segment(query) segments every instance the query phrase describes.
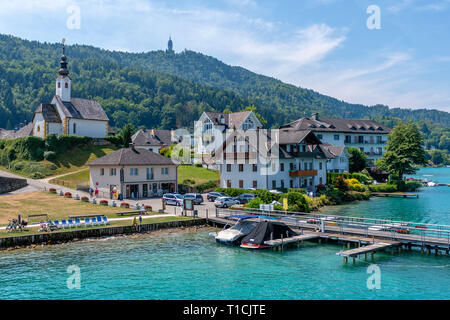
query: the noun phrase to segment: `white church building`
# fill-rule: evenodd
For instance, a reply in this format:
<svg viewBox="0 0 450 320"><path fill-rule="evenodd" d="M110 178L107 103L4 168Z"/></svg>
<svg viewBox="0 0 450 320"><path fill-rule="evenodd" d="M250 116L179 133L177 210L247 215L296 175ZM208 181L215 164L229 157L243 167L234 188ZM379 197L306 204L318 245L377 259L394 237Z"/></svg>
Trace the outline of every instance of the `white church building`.
<svg viewBox="0 0 450 320"><path fill-rule="evenodd" d="M65 47L63 43L63 53L60 63L59 75L56 79L56 93L49 103L41 103L36 110L32 121L33 125L32 135L44 138L50 134L67 134L97 138L105 138L108 134L108 118L105 112L101 106L97 101L71 97L71 81L68 75L67 62L67 58L65 54Z"/></svg>

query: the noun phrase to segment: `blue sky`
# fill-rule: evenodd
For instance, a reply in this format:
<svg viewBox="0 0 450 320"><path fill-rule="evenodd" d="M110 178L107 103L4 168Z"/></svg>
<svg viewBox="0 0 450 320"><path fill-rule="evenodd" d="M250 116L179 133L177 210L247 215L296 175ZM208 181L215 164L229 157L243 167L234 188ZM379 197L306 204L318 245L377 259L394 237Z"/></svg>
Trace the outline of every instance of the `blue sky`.
<svg viewBox="0 0 450 320"><path fill-rule="evenodd" d="M171 1L149 0L0 0L0 32L38 41L58 42L64 37L69 45L76 43L93 45L107 49L141 52L165 48L169 34L173 38L175 51L181 51L185 48L213 56L231 65L239 65L255 72L275 77L283 81L318 91L349 102L372 105L379 103L393 107L414 108L434 108L450 112L450 0L285 0L281 1L267 0L175 0ZM381 28L373 30L367 28L366 22L370 15L365 12L370 5L378 5L381 15ZM80 29L68 29L67 22L73 13L67 10L74 6L80 10Z"/></svg>

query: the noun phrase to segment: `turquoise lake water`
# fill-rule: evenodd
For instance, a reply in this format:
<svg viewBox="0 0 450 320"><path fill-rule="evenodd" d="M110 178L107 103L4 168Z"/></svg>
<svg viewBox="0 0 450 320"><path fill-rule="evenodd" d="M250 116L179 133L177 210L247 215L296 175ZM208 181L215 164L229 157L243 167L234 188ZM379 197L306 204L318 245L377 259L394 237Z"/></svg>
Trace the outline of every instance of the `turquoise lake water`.
<svg viewBox="0 0 450 320"><path fill-rule="evenodd" d="M358 260L356 264L343 264L341 257L335 256L342 246L307 243L299 249L286 250L282 253L270 251L250 251L218 245L209 235L210 229L198 232L180 233L166 233L148 236L126 237L85 241L35 249L25 249L0 253L0 299L450 299L450 259L444 256L426 256L414 251L394 255L377 253L374 263L381 269L381 288L369 290L366 283L369 276L367 269L370 263ZM354 215L445 224L450 224L450 187L434 187L421 190L419 199L403 199L379 198L326 210L337 214ZM435 180L442 183L450 183L450 168L425 168L415 176ZM78 265L81 273L81 289L68 289L66 283L68 276L67 267L71 265Z"/></svg>

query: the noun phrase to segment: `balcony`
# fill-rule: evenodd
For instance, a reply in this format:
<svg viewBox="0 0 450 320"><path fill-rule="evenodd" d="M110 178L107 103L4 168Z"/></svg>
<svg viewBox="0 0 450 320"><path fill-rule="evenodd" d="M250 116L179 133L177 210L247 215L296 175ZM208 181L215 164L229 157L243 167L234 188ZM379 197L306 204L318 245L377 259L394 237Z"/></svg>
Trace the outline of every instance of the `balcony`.
<svg viewBox="0 0 450 320"><path fill-rule="evenodd" d="M290 177L310 177L317 176L318 172L317 170L292 170L294 171L290 171L289 174Z"/></svg>

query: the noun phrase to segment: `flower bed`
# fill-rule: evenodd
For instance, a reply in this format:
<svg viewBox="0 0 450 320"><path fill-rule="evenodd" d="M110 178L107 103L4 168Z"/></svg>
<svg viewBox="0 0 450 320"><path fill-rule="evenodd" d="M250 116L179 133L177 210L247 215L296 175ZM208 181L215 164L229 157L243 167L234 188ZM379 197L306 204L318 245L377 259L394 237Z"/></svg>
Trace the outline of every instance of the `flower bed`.
<svg viewBox="0 0 450 320"><path fill-rule="evenodd" d="M129 208L129 204L125 202L122 202L120 205L121 208Z"/></svg>
<svg viewBox="0 0 450 320"><path fill-rule="evenodd" d="M106 205L107 206L108 205L108 201L106 200L102 200L98 203L101 205Z"/></svg>
<svg viewBox="0 0 450 320"><path fill-rule="evenodd" d="M145 205L145 208L146 212L151 212L152 210L152 206L148 205Z"/></svg>
<svg viewBox="0 0 450 320"><path fill-rule="evenodd" d="M82 198L81 196L81 201L84 202L89 202L89 198L84 196Z"/></svg>
<svg viewBox="0 0 450 320"><path fill-rule="evenodd" d="M50 187L49 192L52 193L56 194L56 189L55 188L51 188Z"/></svg>
<svg viewBox="0 0 450 320"><path fill-rule="evenodd" d="M67 193L64 193L64 197L69 198L73 197L71 196L73 195L69 192L65 192Z"/></svg>

